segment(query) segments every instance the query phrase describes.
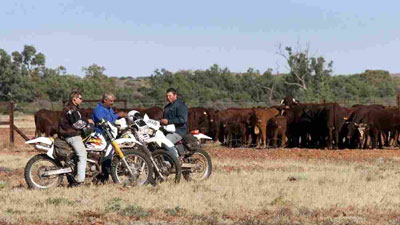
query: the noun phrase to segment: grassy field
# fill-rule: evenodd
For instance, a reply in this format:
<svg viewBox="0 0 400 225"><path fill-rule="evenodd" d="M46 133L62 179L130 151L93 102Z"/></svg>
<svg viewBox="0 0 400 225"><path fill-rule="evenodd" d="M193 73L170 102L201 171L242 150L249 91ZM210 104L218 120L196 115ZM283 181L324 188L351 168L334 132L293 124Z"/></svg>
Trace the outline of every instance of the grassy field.
<svg viewBox="0 0 400 225"><path fill-rule="evenodd" d="M60 187L49 190L28 190L23 178L23 169L25 164L34 153L28 148L21 147L18 151L14 152L8 150L0 153L0 215L0 224L144 224L400 224L400 218L400 159L396 155L398 151L380 151L381 157L370 157L362 161L352 161L347 158L330 160L323 157L298 157L298 154L313 155L316 151L308 150L265 150L229 149L218 147L208 147L214 163L214 170L210 179L199 183L183 181L179 184L164 183L155 187L150 186L130 188L112 184L99 186L91 185L75 188ZM332 154L333 151L316 150L322 154ZM370 154L369 151L357 151L358 154ZM282 159L277 159L275 154L282 154ZM295 157L284 157L289 154Z"/></svg>
<svg viewBox="0 0 400 225"><path fill-rule="evenodd" d="M0 224L231 224L246 225L269 224L319 224L323 225L344 224L400 224L400 150L323 150L281 149L277 150L233 149L210 145L206 147L212 158L213 164L213 173L209 180L197 183L184 181L179 184L164 183L154 187L150 186L129 188L112 184L96 186L91 184L75 188L59 187L48 190L28 190L23 177L23 170L26 163L36 152L31 147L22 145L23 141L19 141L14 147L10 147L3 141L0 146ZM20 126L31 129L32 119L22 117ZM3 136L0 140L6 140L7 136Z"/></svg>

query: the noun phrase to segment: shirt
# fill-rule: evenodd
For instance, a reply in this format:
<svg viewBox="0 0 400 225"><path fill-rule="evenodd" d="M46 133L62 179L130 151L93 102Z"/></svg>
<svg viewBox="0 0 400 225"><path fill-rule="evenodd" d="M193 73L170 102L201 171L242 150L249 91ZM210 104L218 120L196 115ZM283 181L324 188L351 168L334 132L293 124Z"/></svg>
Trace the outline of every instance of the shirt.
<svg viewBox="0 0 400 225"><path fill-rule="evenodd" d="M168 124L174 124L176 128L176 133L177 133L182 136L184 136L187 132L188 113L188 109L184 102L178 98L178 99L173 102L166 105L164 109L163 117L168 120Z"/></svg>
<svg viewBox="0 0 400 225"><path fill-rule="evenodd" d="M100 127L97 124L101 122L103 118L105 120L113 123L118 119L119 115L117 113L116 114L112 108L108 108L103 105L102 103L98 103L98 104L95 108L92 115L92 118L95 125L95 131L101 133L102 131Z"/></svg>

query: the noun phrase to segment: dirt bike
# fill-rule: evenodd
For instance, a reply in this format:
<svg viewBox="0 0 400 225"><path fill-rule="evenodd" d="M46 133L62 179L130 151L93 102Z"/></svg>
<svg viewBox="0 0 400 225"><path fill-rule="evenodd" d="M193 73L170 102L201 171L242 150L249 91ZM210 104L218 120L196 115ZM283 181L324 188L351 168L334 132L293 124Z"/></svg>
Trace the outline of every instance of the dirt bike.
<svg viewBox="0 0 400 225"><path fill-rule="evenodd" d="M101 166L105 159L112 158L111 175L113 182L131 186L142 185L149 183L154 183L153 169L149 157L137 148L135 143L140 143L133 138L124 137L120 139L117 126L107 121L103 121L98 125L102 126L103 134L92 133L83 141L87 151L87 155L86 178L92 178L93 182L98 183L98 176L101 172ZM62 182L65 175L71 185L76 184L75 176L77 173L77 165L78 159L71 147L63 140L58 138L55 139L47 137L39 137L28 141L25 143L34 145L35 149L45 152L34 156L29 160L25 167L24 176L29 188L34 189L44 189L59 186Z"/></svg>
<svg viewBox="0 0 400 225"><path fill-rule="evenodd" d="M185 135L182 140L175 144L177 150L182 162L177 162L176 157L172 157L168 152L163 149L163 145L170 147L175 145L167 139L164 133L175 133L175 126L172 124L164 126L161 126L160 122L149 118L146 114L143 119L139 118L135 122L138 128L137 132L139 141L143 143L147 143L148 148L153 152L153 156L158 164L161 168L168 167L170 163L175 170L176 179L180 179L180 174L176 171L181 170L183 177L187 180L193 180L198 181L206 179L212 174L212 164L211 159L206 151L202 149L200 143L202 139L211 139L211 138L201 133L189 134Z"/></svg>
<svg viewBox="0 0 400 225"><path fill-rule="evenodd" d="M168 152L160 149L163 145L170 146L174 146L162 133L158 133L147 124L143 119L138 111L133 110L128 113L127 121L123 121L120 125L122 132L121 136L133 138L139 142L135 142L135 146L143 152L149 157L153 167L154 171L153 176L155 183L159 182L172 181L179 184L182 174L181 166L177 159Z"/></svg>

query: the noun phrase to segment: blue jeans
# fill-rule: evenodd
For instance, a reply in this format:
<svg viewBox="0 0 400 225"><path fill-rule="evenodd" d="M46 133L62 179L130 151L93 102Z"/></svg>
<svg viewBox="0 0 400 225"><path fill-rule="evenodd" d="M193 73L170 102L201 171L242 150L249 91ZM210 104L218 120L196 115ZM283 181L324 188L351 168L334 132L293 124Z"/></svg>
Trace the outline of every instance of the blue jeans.
<svg viewBox="0 0 400 225"><path fill-rule="evenodd" d="M174 144L175 144L182 139L182 136L178 135L180 134L174 133L170 133L166 135L166 138L172 142ZM177 158L179 157L178 151L177 150L175 146L171 147L164 146L166 150L170 152L171 154Z"/></svg>
<svg viewBox="0 0 400 225"><path fill-rule="evenodd" d="M79 159L77 165L77 173L78 177L77 182L84 182L85 178L86 169L87 159L87 152L82 140L81 136L74 136L65 139L68 144L71 145Z"/></svg>

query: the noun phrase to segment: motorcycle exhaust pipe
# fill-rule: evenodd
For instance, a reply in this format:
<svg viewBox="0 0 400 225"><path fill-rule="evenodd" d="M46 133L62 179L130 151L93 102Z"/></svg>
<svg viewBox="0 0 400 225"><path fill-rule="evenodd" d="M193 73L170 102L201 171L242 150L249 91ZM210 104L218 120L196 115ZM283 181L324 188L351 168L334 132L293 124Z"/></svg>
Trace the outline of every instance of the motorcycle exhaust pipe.
<svg viewBox="0 0 400 225"><path fill-rule="evenodd" d="M45 176L57 175L62 174L71 173L72 171L72 169L70 168L61 168L63 169L54 170L46 171L42 174Z"/></svg>

